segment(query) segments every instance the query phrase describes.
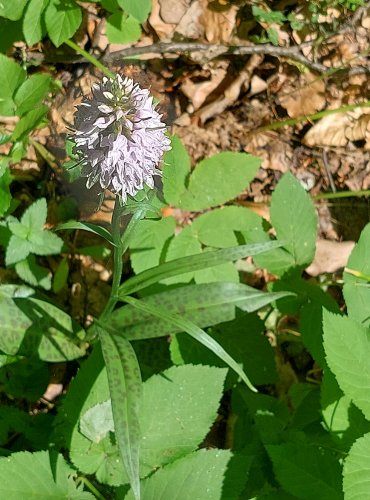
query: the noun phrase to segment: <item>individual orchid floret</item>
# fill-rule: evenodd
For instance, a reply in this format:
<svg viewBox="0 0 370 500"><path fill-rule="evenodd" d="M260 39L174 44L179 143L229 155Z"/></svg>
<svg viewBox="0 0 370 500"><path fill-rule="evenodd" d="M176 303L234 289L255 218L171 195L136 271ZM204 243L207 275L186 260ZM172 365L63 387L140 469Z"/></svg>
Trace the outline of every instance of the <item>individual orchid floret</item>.
<svg viewBox="0 0 370 500"><path fill-rule="evenodd" d="M170 150L170 141L166 134L166 126L161 120L162 116L156 110L148 90L141 88L130 79L118 75L113 79L104 77L101 83L92 84L92 98L84 98L79 106L75 115L75 152L80 158L82 165L82 175L87 177L87 187L90 188L98 182L102 189L107 189L120 196L124 203L128 195L133 196L146 185L153 189L154 185L153 176L162 174L157 168L165 151Z"/></svg>

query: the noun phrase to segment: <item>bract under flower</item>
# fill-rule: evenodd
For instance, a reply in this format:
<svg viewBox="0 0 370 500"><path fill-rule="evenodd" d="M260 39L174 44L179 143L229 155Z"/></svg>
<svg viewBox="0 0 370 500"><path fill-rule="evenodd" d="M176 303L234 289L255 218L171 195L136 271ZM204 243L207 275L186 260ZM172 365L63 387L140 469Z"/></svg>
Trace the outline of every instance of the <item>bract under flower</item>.
<svg viewBox="0 0 370 500"><path fill-rule="evenodd" d="M133 196L146 185L153 189L154 185L153 176L162 174L157 168L165 151L170 150L170 140L165 134L167 128L161 120L161 116L156 110L148 90L141 88L130 79L117 75L114 79L104 78L100 84L94 84L92 88L92 99L84 98L79 106L75 115L75 151L82 161L82 175L87 177L87 188L91 187L98 182L103 189L108 189L121 197L124 203L128 195Z"/></svg>

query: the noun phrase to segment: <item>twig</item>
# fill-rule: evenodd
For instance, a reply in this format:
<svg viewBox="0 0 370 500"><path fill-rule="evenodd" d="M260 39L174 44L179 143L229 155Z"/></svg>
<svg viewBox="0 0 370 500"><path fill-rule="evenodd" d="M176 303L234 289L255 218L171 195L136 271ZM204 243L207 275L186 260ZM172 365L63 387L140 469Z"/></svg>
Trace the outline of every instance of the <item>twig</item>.
<svg viewBox="0 0 370 500"><path fill-rule="evenodd" d="M328 160L327 153L325 149L323 149L322 154L322 159L323 163L329 182L331 188L334 193L336 192L336 187L333 179Z"/></svg>
<svg viewBox="0 0 370 500"><path fill-rule="evenodd" d="M106 54L102 59L105 63L112 62L116 62L127 57L153 53L161 54L183 52L181 53L200 51L207 51L209 54L209 59L222 55L244 55L259 54L270 55L276 57L285 57L300 63L309 68L320 73L326 72L328 68L320 63L310 61L295 47L278 47L268 44L239 46L215 45L210 44L189 42L179 43L172 42L168 43L160 42L148 46L140 47L131 47L110 53Z"/></svg>

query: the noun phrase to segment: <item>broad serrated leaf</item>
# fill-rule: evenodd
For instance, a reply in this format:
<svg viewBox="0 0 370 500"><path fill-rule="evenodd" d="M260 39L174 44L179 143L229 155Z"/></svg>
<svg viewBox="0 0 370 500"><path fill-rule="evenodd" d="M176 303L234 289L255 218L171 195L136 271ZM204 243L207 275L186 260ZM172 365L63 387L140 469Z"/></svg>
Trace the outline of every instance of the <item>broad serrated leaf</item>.
<svg viewBox="0 0 370 500"><path fill-rule="evenodd" d="M107 18L106 32L108 39L110 43L119 43L123 44L137 41L141 35L141 29L140 24L134 17L125 15L123 12L116 12Z"/></svg>
<svg viewBox="0 0 370 500"><path fill-rule="evenodd" d="M157 220L141 220L137 225L137 230L130 243L131 257L131 261L135 274L137 274L147 269L154 267L159 264L166 243L174 234L176 223L174 217L168 217Z"/></svg>
<svg viewBox="0 0 370 500"><path fill-rule="evenodd" d="M23 11L28 0L2 0L0 3L0 16L14 21L19 20L22 16Z"/></svg>
<svg viewBox="0 0 370 500"><path fill-rule="evenodd" d="M341 485L341 467L338 460L331 452L309 444L288 442L280 445L270 445L266 446L269 455L273 463L274 470L277 478L286 491L300 499L312 500L313 498L317 498L321 500L341 500L343 496Z"/></svg>
<svg viewBox="0 0 370 500"><path fill-rule="evenodd" d="M48 255L57 254L61 251L63 244L63 240L53 233L47 230L41 231L32 231L28 239L30 244L31 252L32 252L38 255Z"/></svg>
<svg viewBox="0 0 370 500"><path fill-rule="evenodd" d="M175 135L171 137L171 150L165 153L163 160L163 189L165 200L171 205L176 206L180 205L181 195L186 189L186 183L191 167L191 163L190 158L185 147L179 138Z"/></svg>
<svg viewBox="0 0 370 500"><path fill-rule="evenodd" d="M50 87L51 79L50 75L40 74L34 74L25 81L17 90L14 99L17 109L17 115L21 116L38 106L46 96Z"/></svg>
<svg viewBox="0 0 370 500"><path fill-rule="evenodd" d="M94 406L88 410L81 416L80 423L80 432L91 441L98 443L110 432L114 431L113 415L112 414L111 401L107 400Z"/></svg>
<svg viewBox="0 0 370 500"><path fill-rule="evenodd" d="M224 382L227 371L220 368L201 366L184 365L177 367L172 367L160 374L152 377L144 384L143 402L140 420L142 431L142 475L147 475L158 466L162 466L175 460L195 450L205 437L216 418L220 400L222 395ZM198 395L194 399L194 394Z"/></svg>
<svg viewBox="0 0 370 500"><path fill-rule="evenodd" d="M139 23L143 23L147 18L151 10L152 4L151 0L117 0L121 8L136 19Z"/></svg>
<svg viewBox="0 0 370 500"><path fill-rule="evenodd" d="M0 349L4 352L11 355L36 356L45 361L57 362L75 359L84 355L85 349L79 346L79 339L84 335L84 331L74 322L70 316L50 303L34 298L12 298L7 290L0 286L0 310L2 320L0 326Z"/></svg>
<svg viewBox="0 0 370 500"><path fill-rule="evenodd" d="M27 209L24 213L21 218L21 223L25 226L32 230L33 229L42 229L46 222L47 214L47 203L45 198L40 198L27 208Z"/></svg>
<svg viewBox="0 0 370 500"><path fill-rule="evenodd" d="M324 372L324 376L321 385L321 402L323 422L326 428L331 435L332 439L347 451L354 441L370 430L370 422L366 420L363 414L352 402L351 398L343 394L334 376L327 367Z"/></svg>
<svg viewBox="0 0 370 500"><path fill-rule="evenodd" d="M367 498L369 494L370 472L370 433L368 433L358 439L351 448L348 455L345 460L343 470L343 478L344 500L359 500Z"/></svg>
<svg viewBox="0 0 370 500"><path fill-rule="evenodd" d="M281 242L269 242L259 244L245 245L212 251L179 259L168 262L147 270L127 280L119 289L119 297L124 296L140 290L167 278L180 275L186 272L209 268L227 262L231 262L243 257L256 255L282 246Z"/></svg>
<svg viewBox="0 0 370 500"><path fill-rule="evenodd" d="M346 396L349 396L353 401L363 412L366 418L370 420L370 401L367 394L370 387L370 366L368 362L370 355L370 338L368 329L347 317L334 314L324 310L323 318L324 334L324 347L326 355L326 360L330 369L335 376L340 387Z"/></svg>
<svg viewBox="0 0 370 500"><path fill-rule="evenodd" d="M51 0L45 11L45 18L46 28L49 36L54 45L58 47L73 36L81 24L82 18L81 10L74 0Z"/></svg>
<svg viewBox="0 0 370 500"><path fill-rule="evenodd" d="M200 450L178 460L164 468L159 470L150 477L142 482L142 500L167 500L177 498L183 500L222 500L223 481L231 455L230 450ZM135 498L131 491L125 496L125 500L131 500Z"/></svg>
<svg viewBox="0 0 370 500"><path fill-rule="evenodd" d="M226 206L226 207L215 209L199 216L193 221L191 226L194 233L202 244L210 247L219 248L225 248L235 246L239 243L235 232L242 232L243 234L258 233L263 230L262 227L263 219L255 213L247 208L236 206Z"/></svg>
<svg viewBox="0 0 370 500"><path fill-rule="evenodd" d="M113 335L99 326L98 331L107 372L112 409L116 440L125 469L136 500L140 500L140 474L139 465L140 431L139 419L142 396L142 387L140 369L135 353L130 344L124 337Z"/></svg>
<svg viewBox="0 0 370 500"><path fill-rule="evenodd" d="M16 500L35 498L42 500L47 500L51 498L58 500L64 500L67 498L75 500L91 500L95 497L90 493L83 491L83 483L78 488L72 477L76 477L76 472L68 466L61 455L52 454L46 451L42 451L34 453L25 452L13 453L10 457L4 458L0 458L0 495L4 498Z"/></svg>
<svg viewBox="0 0 370 500"><path fill-rule="evenodd" d="M46 290L51 290L51 274L49 270L43 267L38 265L34 256L30 255L24 260L16 263L15 268L18 275L24 281L29 284L33 286L39 286Z"/></svg>
<svg viewBox="0 0 370 500"><path fill-rule="evenodd" d="M277 234L277 238L284 241L284 248L289 252L291 259L289 267L302 267L311 263L315 252L317 227L317 219L312 201L309 196L296 178L288 172L282 177L273 193L270 212L271 216L271 222Z"/></svg>
<svg viewBox="0 0 370 500"><path fill-rule="evenodd" d="M245 153L227 152L223 152L203 160L197 165L190 176L188 185L185 191L180 193L178 206L183 209L192 211L196 211L220 205L234 198L243 191L254 177L261 163L261 159Z"/></svg>
<svg viewBox="0 0 370 500"><path fill-rule="evenodd" d="M142 303L152 307L163 308L167 311L176 314L180 314L199 326L204 327L231 320L235 317L235 306L247 312L253 312L278 299L286 296L289 292L266 293L243 284L235 283L219 283L191 285L151 295L141 299ZM107 325L117 331L122 333L128 340L137 340L165 336L183 331L179 327L163 319L155 317L148 312L138 311L131 304L115 310L107 321Z"/></svg>
<svg viewBox="0 0 370 500"><path fill-rule="evenodd" d="M191 225L187 225L180 233L170 240L166 254L166 261L171 261L177 259L186 257L197 254L202 252L202 248L200 243L194 234ZM188 272L188 273L167 279L163 282L168 285L176 283L186 283L190 281L194 278L194 272Z"/></svg>
<svg viewBox="0 0 370 500"><path fill-rule="evenodd" d="M12 116L15 110L14 95L16 90L26 78L26 73L24 69L13 60L0 53L0 114L7 116Z"/></svg>
<svg viewBox="0 0 370 500"><path fill-rule="evenodd" d="M13 132L12 137L12 141L17 141L25 139L26 136L40 124L45 117L49 109L45 106L41 106L37 108L27 112L19 121L16 125Z"/></svg>
<svg viewBox="0 0 370 500"><path fill-rule="evenodd" d="M348 272L344 272L344 282L343 293L346 303L349 317L350 317L366 326L370 326L370 285L369 281L370 273L370 261L369 257L370 241L370 223L363 229L358 242L355 246L348 260L347 267Z"/></svg>
<svg viewBox="0 0 370 500"><path fill-rule="evenodd" d="M6 266L10 266L27 258L31 251L31 244L26 240L18 236L13 234L10 238L9 242L6 249L5 262Z"/></svg>

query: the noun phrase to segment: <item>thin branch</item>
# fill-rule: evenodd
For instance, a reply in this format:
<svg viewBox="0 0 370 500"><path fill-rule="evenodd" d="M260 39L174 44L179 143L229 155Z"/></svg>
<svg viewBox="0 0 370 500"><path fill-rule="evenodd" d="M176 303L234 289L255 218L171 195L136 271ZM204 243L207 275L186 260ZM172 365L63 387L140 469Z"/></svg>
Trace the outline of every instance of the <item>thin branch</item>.
<svg viewBox="0 0 370 500"><path fill-rule="evenodd" d="M329 69L320 63L308 60L296 47L277 47L269 44L238 46L216 45L190 42L180 43L171 42L169 43L160 42L148 46L138 47L131 47L110 53L106 54L102 59L105 63L110 62L117 62L127 57L153 53L160 54L170 53L203 51L207 52L208 59L223 55L244 55L259 54L270 55L276 57L285 57L300 63L309 68L322 74Z"/></svg>

